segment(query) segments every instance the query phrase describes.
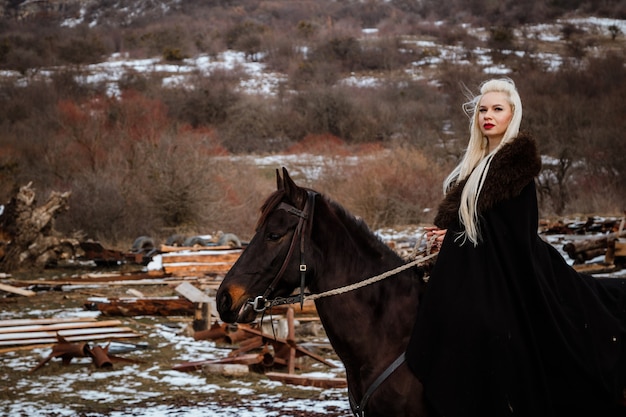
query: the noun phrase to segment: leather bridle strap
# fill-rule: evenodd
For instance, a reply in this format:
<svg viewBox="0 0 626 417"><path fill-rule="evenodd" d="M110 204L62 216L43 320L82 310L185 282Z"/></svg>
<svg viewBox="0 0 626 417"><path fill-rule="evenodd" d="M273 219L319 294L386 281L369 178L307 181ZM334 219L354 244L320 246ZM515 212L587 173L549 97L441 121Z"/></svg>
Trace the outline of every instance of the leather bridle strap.
<svg viewBox="0 0 626 417"><path fill-rule="evenodd" d="M406 361L406 352L402 352L398 358L386 368L384 372L378 376L368 389L361 400L361 402L357 404L352 395L349 391L349 403L354 416L359 417L365 417L365 409L370 397L387 378L399 367Z"/></svg>
<svg viewBox="0 0 626 417"><path fill-rule="evenodd" d="M276 210L284 210L293 215L300 217L295 230L285 259L280 269L270 285L266 290L262 296L258 296L251 302L254 310L258 312L261 312L274 305L283 304L290 304L294 302L292 297L288 298L284 303L278 300L271 301L266 298L269 297L284 274L294 252L298 237L300 238L300 264L299 268L301 276L300 283L300 293L297 298L302 308L304 301L304 296L305 282L307 267L305 261L305 238L310 234L313 216L316 193L307 189L307 200L302 211L292 205L282 202L277 206Z"/></svg>

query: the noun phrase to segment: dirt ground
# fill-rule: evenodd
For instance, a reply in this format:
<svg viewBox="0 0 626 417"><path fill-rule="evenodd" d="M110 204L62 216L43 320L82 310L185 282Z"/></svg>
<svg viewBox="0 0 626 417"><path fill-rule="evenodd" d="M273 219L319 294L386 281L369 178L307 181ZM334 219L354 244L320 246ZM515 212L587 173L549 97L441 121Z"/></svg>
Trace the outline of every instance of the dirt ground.
<svg viewBox="0 0 626 417"><path fill-rule="evenodd" d="M346 389L325 389L284 384L267 379L265 372L286 372L286 368L276 365L268 368L256 366L249 373L235 377L198 371L184 372L174 370L173 366L188 362L225 358L237 346L205 340L194 341L191 328L193 317L113 317L143 336L139 338L124 341L125 345L134 344L136 348L116 355L136 362L114 362L110 369L97 369L90 358L75 358L66 366L56 357L36 371L31 371L52 352L52 345L16 347L0 347L0 415L15 416L217 416L346 416L350 415ZM59 317L81 317L98 313L86 311L85 305L90 297L128 297L129 286L42 286L35 287L37 293L33 298L0 293L0 320ZM297 343L335 364L337 368L331 368L306 356L299 358L296 372L340 378L344 376L343 367L330 347L321 327L309 324L296 326ZM44 275L22 274L12 280L55 279L60 280L81 275L76 271L46 271ZM132 286L146 296L176 296L173 286L163 285ZM91 347L106 345L106 341L88 342Z"/></svg>

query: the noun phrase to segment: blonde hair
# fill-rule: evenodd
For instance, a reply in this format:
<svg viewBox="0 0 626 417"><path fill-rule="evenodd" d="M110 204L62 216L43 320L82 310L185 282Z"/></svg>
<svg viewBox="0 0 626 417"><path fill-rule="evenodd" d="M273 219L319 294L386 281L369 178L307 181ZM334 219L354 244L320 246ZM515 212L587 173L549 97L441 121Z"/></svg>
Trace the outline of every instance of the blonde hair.
<svg viewBox="0 0 626 417"><path fill-rule="evenodd" d="M522 103L514 82L508 78L486 80L480 86L480 94L463 105L464 112L470 117L470 139L465 153L461 161L445 180L443 186L445 195L456 183L467 178L461 197L461 202L459 210L459 218L464 230L459 237L465 242L467 238L476 246L480 240L480 234L477 207L477 203L493 156L506 144L511 142L518 136L522 117ZM478 120L478 106L483 95L490 92L501 92L506 94L513 113L511 121L499 145L490 154L487 138L482 134Z"/></svg>

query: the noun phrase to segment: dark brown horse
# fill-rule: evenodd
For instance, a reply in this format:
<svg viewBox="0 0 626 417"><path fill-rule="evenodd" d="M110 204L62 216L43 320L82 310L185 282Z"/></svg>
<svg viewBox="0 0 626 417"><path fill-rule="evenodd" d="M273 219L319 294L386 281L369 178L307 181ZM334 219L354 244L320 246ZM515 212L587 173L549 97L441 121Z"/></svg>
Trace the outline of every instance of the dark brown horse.
<svg viewBox="0 0 626 417"><path fill-rule="evenodd" d="M223 322L250 322L274 300L289 296L298 288L308 288L312 294L318 294L356 283L406 264L401 258L370 231L364 222L349 213L337 203L318 193L296 185L283 167L283 177L277 172L278 189L264 203L255 235L236 263L225 277L217 293L217 306ZM421 384L400 359L407 346L424 283L417 268L410 268L378 282L337 295L321 297L315 300L317 310L330 342L345 366L352 409L355 414L369 416L426 416ZM393 362L401 364L393 371L388 368Z"/></svg>

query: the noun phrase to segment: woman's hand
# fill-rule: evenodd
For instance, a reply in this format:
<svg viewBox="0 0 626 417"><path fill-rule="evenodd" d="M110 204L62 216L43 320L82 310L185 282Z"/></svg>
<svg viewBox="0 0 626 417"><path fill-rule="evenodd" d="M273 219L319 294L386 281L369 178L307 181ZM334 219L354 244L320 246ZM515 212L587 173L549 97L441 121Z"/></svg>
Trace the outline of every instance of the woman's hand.
<svg viewBox="0 0 626 417"><path fill-rule="evenodd" d="M437 227L434 226L430 227L426 227L424 228L426 236L427 242L427 247L430 248L429 252L434 253L438 252L445 237L447 229L440 229Z"/></svg>

